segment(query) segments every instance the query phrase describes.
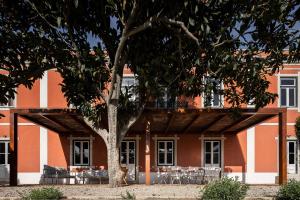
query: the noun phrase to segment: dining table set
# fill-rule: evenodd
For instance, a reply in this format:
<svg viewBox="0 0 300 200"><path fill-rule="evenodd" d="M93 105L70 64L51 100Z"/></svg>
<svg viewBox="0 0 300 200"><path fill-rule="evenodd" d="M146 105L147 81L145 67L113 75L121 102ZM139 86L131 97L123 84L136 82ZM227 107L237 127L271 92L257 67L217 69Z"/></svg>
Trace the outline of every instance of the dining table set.
<svg viewBox="0 0 300 200"><path fill-rule="evenodd" d="M175 166L159 166L155 168L156 172L155 183L160 184L204 184L219 179L221 176L221 168L219 167L195 167L191 166L187 167Z"/></svg>

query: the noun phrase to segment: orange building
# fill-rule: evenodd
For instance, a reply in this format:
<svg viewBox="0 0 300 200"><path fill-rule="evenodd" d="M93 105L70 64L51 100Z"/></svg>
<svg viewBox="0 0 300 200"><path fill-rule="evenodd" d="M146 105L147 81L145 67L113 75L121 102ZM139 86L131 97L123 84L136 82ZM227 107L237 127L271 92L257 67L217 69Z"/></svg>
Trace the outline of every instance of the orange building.
<svg viewBox="0 0 300 200"><path fill-rule="evenodd" d="M235 178L243 182L251 184L270 184L277 183L277 178L279 174L281 163L285 156L280 157L280 151L279 134L280 130L278 117L270 115L245 114L243 118L231 122L227 114L220 114L210 115L211 110L217 110L226 103L221 96L213 95L211 109L203 109L203 97L196 98L186 103L178 100L175 107L193 107L194 111L187 117L180 118L180 114L154 115L150 138L150 147L151 167L164 166L195 166L220 167L224 175ZM107 169L107 154L105 145L101 137L95 134L75 134L71 134L61 134L54 131L55 127L69 126L59 116L46 114L36 119L33 114L24 115L20 114L17 123L18 128L17 143L17 175L19 184L35 184L40 183L44 165L68 168L94 166L103 166ZM42 80L36 81L31 91L21 86L17 90L18 94L16 98L7 105L0 105L1 113L5 115L0 121L0 182L9 181L9 159L10 126L13 122L9 115L14 109L43 108L51 109L56 108L67 108L67 104L59 85L62 79L56 71L52 70L45 73ZM271 83L270 92L279 93L279 98L267 108L287 108L287 120L284 124L287 128L286 146L287 170L289 177L297 177L299 170L299 148L294 128L296 119L300 114L300 64L286 64L284 69L277 74L269 78ZM146 139L142 122L134 127L127 135L122 143L120 150L121 163L127 166L131 175L128 179L140 183L145 183L145 147ZM161 111L170 106L166 101L157 102L152 106ZM124 75L124 85L134 84L134 77L128 73ZM43 126L43 119L51 122L53 126ZM198 109L207 114L202 119L200 114L196 114ZM156 172L151 170L151 181L155 179Z"/></svg>

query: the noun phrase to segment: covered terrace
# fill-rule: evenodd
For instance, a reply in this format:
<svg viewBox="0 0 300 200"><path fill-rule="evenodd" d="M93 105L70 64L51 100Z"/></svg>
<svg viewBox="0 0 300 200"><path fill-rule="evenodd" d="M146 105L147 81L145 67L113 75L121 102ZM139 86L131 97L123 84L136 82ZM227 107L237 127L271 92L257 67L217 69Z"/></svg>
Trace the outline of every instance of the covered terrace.
<svg viewBox="0 0 300 200"><path fill-rule="evenodd" d="M279 164L279 184L287 183L287 163L286 154L287 114L286 109L280 108L265 108L257 110L253 109L240 109L238 115L233 115L232 110L228 109L212 109L208 108L200 109L166 109L146 108L140 118L131 128L128 132L135 133L141 133L146 135L145 156L145 178L147 186L151 184L151 180L150 173L151 169L150 160L150 135L154 133L175 133L179 134L194 133L201 135L206 134L234 134L256 125L264 121L272 118L278 116L278 134L279 152L278 156ZM60 134L67 135L74 134L72 135L83 136L89 134L97 134L86 124L78 111L74 109L12 109L10 116L10 185L14 186L18 184L18 175L17 171L18 167L18 117L20 117Z"/></svg>

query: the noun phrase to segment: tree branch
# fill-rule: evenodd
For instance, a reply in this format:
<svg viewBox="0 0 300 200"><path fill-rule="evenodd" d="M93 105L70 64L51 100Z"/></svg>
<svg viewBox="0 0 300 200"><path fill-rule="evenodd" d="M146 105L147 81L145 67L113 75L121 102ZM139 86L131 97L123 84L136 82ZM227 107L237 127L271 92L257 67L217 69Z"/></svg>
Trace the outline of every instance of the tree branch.
<svg viewBox="0 0 300 200"><path fill-rule="evenodd" d="M105 129L98 128L94 127L93 122L88 119L87 117L83 117L85 123L93 130L99 135L100 135L106 144L108 143L108 131Z"/></svg>
<svg viewBox="0 0 300 200"><path fill-rule="evenodd" d="M33 3L29 0L24 0L30 4L30 5L37 13L46 23L47 24L52 28L55 29L56 32L65 44L70 48L71 48L71 46L64 38L61 34L58 29L59 28L53 25L39 12L34 3Z"/></svg>

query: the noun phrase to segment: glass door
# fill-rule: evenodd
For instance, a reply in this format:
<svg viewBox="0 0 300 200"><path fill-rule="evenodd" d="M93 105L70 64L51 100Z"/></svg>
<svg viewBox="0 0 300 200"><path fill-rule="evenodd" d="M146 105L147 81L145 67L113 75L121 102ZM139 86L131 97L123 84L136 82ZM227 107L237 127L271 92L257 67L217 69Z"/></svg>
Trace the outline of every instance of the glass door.
<svg viewBox="0 0 300 200"><path fill-rule="evenodd" d="M136 142L134 141L122 141L120 151L120 160L121 166L124 166L128 168L128 173L127 178L128 176L128 181L135 181L136 179Z"/></svg>
<svg viewBox="0 0 300 200"><path fill-rule="evenodd" d="M295 174L296 172L297 166L296 162L297 164L297 142L295 141L288 141L287 144L287 152L288 156L287 154L288 167L287 165L288 169L288 173L291 174Z"/></svg>
<svg viewBox="0 0 300 200"><path fill-rule="evenodd" d="M205 141L204 144L204 159L205 167L220 167L221 165L221 142L219 141Z"/></svg>

